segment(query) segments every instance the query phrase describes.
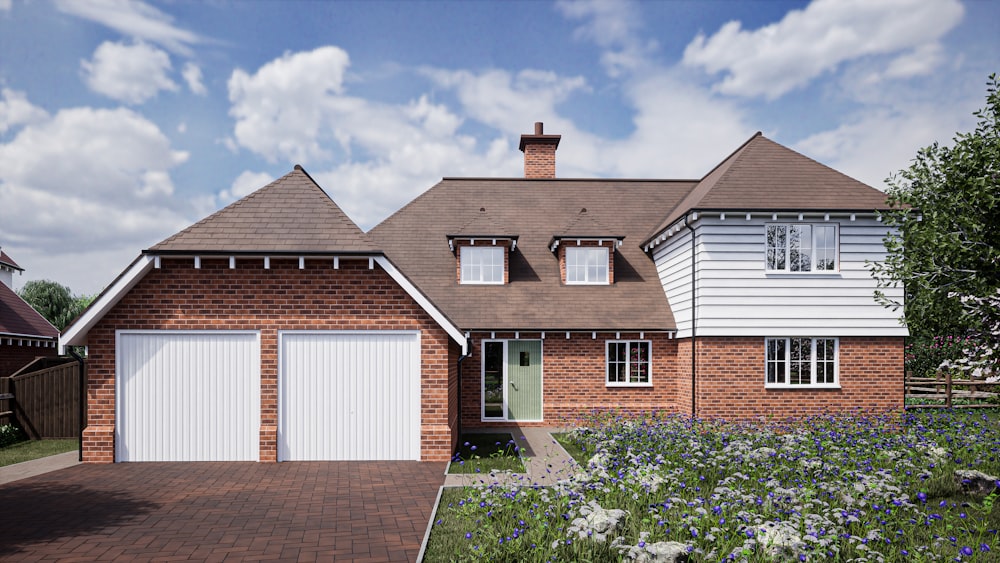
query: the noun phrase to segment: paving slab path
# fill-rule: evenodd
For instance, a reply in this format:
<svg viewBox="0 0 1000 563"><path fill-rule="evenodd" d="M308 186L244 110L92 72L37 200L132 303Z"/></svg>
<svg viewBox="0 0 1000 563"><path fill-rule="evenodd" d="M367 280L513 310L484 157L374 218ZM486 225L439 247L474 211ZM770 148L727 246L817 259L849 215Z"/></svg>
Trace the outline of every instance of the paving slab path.
<svg viewBox="0 0 1000 563"><path fill-rule="evenodd" d="M446 474L445 486L486 486L496 483L506 484L519 482L526 484L551 485L572 475L577 469L577 464L554 438L551 434L565 431L565 429L549 427L518 427L514 428L496 428L477 430L471 432L510 432L521 449L522 457L526 458L526 471L522 473L498 472L490 474Z"/></svg>
<svg viewBox="0 0 1000 563"><path fill-rule="evenodd" d="M192 560L199 561L415 561L443 478L445 463L417 462L294 462L275 464L255 463L201 462L193 463L141 463L102 465L82 464L0 485L0 531L0 561Z"/></svg>

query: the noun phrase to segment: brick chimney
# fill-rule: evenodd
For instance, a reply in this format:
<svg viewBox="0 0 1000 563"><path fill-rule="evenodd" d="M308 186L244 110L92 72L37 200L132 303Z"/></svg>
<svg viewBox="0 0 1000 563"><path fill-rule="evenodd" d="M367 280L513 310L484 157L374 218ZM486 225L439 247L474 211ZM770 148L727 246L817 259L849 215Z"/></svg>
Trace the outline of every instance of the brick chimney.
<svg viewBox="0 0 1000 563"><path fill-rule="evenodd" d="M534 135L521 135L519 148L524 154L524 177L530 179L536 179L555 178L556 163L555 153L561 138L561 135L543 135L543 122L535 122L534 127Z"/></svg>

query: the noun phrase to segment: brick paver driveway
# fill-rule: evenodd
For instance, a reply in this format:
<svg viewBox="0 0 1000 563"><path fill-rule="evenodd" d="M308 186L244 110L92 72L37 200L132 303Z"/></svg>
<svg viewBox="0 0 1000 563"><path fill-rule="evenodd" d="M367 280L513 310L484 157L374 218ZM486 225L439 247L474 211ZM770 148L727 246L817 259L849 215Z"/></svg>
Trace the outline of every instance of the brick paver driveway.
<svg viewBox="0 0 1000 563"><path fill-rule="evenodd" d="M240 463L141 463L106 465L81 465L0 486L0 559L22 561L45 560L168 560L415 561L443 475L445 464L410 462L291 462L276 464Z"/></svg>

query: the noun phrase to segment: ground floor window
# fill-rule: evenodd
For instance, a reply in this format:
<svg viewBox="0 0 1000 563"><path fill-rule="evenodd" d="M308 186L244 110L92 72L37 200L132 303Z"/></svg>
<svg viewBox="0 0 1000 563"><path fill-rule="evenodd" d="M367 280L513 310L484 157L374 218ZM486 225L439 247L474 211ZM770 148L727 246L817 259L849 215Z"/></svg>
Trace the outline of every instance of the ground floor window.
<svg viewBox="0 0 1000 563"><path fill-rule="evenodd" d="M608 386L650 385L650 351L651 345L650 341L608 341L606 345L606 382Z"/></svg>
<svg viewBox="0 0 1000 563"><path fill-rule="evenodd" d="M839 382L838 377L838 340L834 338L769 338L765 339L766 353L766 386L790 386L794 387L809 386L837 386Z"/></svg>

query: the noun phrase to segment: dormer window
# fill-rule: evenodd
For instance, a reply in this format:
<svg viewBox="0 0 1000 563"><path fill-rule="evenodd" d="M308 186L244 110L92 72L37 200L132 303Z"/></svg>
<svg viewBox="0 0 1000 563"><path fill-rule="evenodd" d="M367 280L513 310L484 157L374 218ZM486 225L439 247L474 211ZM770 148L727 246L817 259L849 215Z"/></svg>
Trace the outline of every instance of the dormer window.
<svg viewBox="0 0 1000 563"><path fill-rule="evenodd" d="M460 270L460 284L505 284L505 260L506 246L460 246L459 250Z"/></svg>
<svg viewBox="0 0 1000 563"><path fill-rule="evenodd" d="M605 247L584 247L566 247L565 256L566 284L609 284L609 249Z"/></svg>

